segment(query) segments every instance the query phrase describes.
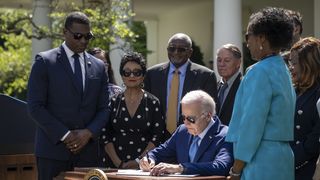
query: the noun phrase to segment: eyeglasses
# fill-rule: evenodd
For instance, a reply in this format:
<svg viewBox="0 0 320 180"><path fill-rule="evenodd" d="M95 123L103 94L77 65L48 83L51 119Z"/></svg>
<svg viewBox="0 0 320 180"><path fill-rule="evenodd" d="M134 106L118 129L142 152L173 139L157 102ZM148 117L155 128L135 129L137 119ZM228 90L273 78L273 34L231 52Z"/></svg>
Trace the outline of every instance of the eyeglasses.
<svg viewBox="0 0 320 180"><path fill-rule="evenodd" d="M123 70L122 73L123 76L126 77L130 77L131 75L132 74L134 75L132 76L138 77L142 75L143 73L143 71L141 70L129 71Z"/></svg>
<svg viewBox="0 0 320 180"><path fill-rule="evenodd" d="M298 62L294 61L290 59L288 62L288 65L292 67L295 66L297 66Z"/></svg>
<svg viewBox="0 0 320 180"><path fill-rule="evenodd" d="M167 51L172 53L176 51L176 49L178 53L182 53L187 51L188 50L190 49L186 47L177 47L169 46L168 48L167 46Z"/></svg>
<svg viewBox="0 0 320 180"><path fill-rule="evenodd" d="M89 40L94 38L93 34L91 33L93 32L90 32L86 34L72 32L70 29L66 29L72 34L73 34L73 38L76 40L79 40L83 38L84 36L85 40Z"/></svg>
<svg viewBox="0 0 320 180"><path fill-rule="evenodd" d="M246 33L245 36L246 43L248 40L249 36L253 34L254 33Z"/></svg>
<svg viewBox="0 0 320 180"><path fill-rule="evenodd" d="M196 120L201 118L204 114L201 114L197 119L197 116L186 116L182 114L180 116L180 121L184 121L187 120L189 122L193 124L196 123Z"/></svg>

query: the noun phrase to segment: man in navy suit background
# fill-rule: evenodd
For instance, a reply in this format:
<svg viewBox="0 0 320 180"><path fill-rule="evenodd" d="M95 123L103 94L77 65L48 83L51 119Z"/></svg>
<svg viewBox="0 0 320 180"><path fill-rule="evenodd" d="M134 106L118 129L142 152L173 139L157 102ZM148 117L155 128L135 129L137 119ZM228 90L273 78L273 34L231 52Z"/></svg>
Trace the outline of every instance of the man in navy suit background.
<svg viewBox="0 0 320 180"><path fill-rule="evenodd" d="M74 167L97 166L102 166L101 157L99 157L101 152L98 139L101 130L107 122L108 117L107 106L108 102L107 79L103 62L85 52L90 39L92 39L93 35L90 30L90 22L87 16L80 12L72 12L66 18L64 26L63 33L65 40L60 47L39 53L36 57L31 72L28 84L28 110L37 127L35 145L35 153L37 161L38 175L38 180L47 179L51 179L63 171L70 170Z"/></svg>
<svg viewBox="0 0 320 180"><path fill-rule="evenodd" d="M199 174L202 175L218 175L227 176L233 162L232 149L232 144L228 143L224 141L228 130L228 127L222 124L217 116L215 116L215 102L207 93L201 90L195 90L186 94L181 101L182 113L181 118L185 124L180 125L173 134L172 137L158 147L149 152L147 156L143 157L140 161L140 168L145 171L150 171L150 175L160 175L166 173Z"/></svg>

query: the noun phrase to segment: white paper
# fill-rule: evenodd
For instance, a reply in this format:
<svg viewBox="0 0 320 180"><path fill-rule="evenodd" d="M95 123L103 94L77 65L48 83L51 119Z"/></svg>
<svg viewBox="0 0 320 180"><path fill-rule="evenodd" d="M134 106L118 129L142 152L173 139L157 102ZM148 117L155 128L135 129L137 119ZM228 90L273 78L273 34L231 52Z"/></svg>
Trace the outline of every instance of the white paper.
<svg viewBox="0 0 320 180"><path fill-rule="evenodd" d="M150 176L150 172L145 172L141 170L125 169L120 169L122 170L118 170L118 173L117 171L116 175L120 175L135 176ZM177 173L173 174L164 174L160 176L180 177L192 177L199 176L199 174L193 174L189 175Z"/></svg>

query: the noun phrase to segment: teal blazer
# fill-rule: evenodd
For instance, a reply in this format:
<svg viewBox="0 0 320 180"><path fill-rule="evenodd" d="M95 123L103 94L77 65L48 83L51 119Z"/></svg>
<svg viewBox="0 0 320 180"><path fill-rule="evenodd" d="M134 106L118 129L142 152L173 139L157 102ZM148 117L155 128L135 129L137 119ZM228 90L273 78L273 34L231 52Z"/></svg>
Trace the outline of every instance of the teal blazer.
<svg viewBox="0 0 320 180"><path fill-rule="evenodd" d="M262 140L273 141L284 141L288 142L293 140L294 113L295 107L295 93L289 72L283 60L280 56L271 56L256 63L247 73L244 77L237 92L232 116L226 141L237 143L234 149L234 158L247 162L250 162L258 150Z"/></svg>

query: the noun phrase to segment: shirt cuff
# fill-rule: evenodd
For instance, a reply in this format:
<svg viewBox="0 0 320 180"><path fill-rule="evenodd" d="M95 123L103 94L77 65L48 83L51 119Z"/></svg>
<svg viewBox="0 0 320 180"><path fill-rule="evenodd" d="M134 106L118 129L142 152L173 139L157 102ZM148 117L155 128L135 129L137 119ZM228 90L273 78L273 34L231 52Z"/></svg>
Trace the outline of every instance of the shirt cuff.
<svg viewBox="0 0 320 180"><path fill-rule="evenodd" d="M70 130L59 140L64 141L66 137L70 134Z"/></svg>

